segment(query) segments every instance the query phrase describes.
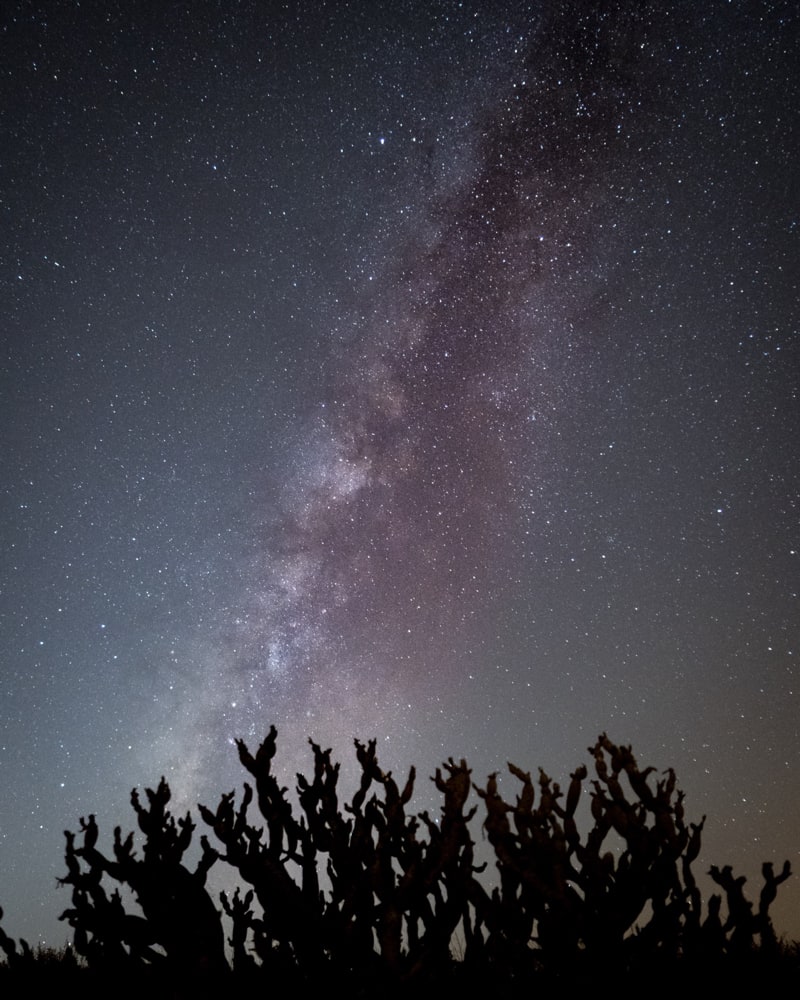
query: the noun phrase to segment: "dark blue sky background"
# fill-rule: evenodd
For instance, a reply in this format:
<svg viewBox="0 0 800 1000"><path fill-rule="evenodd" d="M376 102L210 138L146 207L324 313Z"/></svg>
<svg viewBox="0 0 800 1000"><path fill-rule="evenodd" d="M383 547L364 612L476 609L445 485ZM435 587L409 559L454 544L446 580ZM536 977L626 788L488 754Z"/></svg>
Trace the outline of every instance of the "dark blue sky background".
<svg viewBox="0 0 800 1000"><path fill-rule="evenodd" d="M690 818L708 814L701 865L730 863L756 881L762 860L799 859L798 549L797 15L791 3L438 3L6 3L1 16L2 132L0 163L3 459L0 606L0 898L8 933L61 943L63 829L93 811L106 838L116 823L133 827L129 790L168 777L179 808L241 784L232 737L256 741L275 723L286 777L307 766L309 734L351 762L351 738L378 736L384 766L431 773L445 756L467 756L478 782L509 759L564 780L600 731L632 745L641 763L676 769ZM778 929L800 937L800 890L789 881L773 909Z"/></svg>

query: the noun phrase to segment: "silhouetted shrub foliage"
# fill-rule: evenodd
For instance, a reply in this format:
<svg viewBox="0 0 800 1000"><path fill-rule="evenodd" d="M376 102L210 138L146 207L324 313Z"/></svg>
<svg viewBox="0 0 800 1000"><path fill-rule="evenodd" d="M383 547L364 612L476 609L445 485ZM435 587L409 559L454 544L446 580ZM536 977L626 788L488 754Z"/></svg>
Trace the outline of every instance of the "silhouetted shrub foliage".
<svg viewBox="0 0 800 1000"><path fill-rule="evenodd" d="M416 777L413 768L402 788L378 766L375 742L354 742L361 780L351 802L339 803L339 764L313 741L313 774L297 776L297 806L272 774L277 735L274 726L254 755L238 740L239 759L252 777L238 801L234 792L223 795L215 809L199 805L200 816L214 837L201 836L199 861L192 870L183 862L196 826L189 815L175 818L169 811L170 789L164 779L142 799L134 789L131 799L145 843L135 850L134 835L115 828L112 855L100 853L95 815L80 819L80 834L67 832L65 885L71 887L72 905L61 915L74 929L74 947L91 969L154 973L207 983L231 974L274 983L338 983L361 987L413 984L421 989L450 981L514 988L529 980L617 981L627 975L737 974L767 961L788 961L789 949L778 944L768 914L779 884L791 874L788 861L778 875L767 862L756 907L728 866L709 873L722 892L703 905L691 866L699 854L703 822L687 822L673 771L656 778L653 768L640 770L629 747L615 745L603 734L591 749L594 775L588 789L592 828L581 836L575 814L589 774L583 765L572 774L566 793L540 769L537 780L511 763L507 766L519 784L515 802L504 801L494 773L483 788L473 783L466 761L449 760L432 778L443 799L439 817L407 812ZM471 824L479 808L498 869L494 888L487 887L475 862ZM234 868L240 886L217 907L205 885L209 870L219 862ZM0 931L0 945L12 961L24 961L24 951ZM130 912L111 883L131 890L141 912Z"/></svg>

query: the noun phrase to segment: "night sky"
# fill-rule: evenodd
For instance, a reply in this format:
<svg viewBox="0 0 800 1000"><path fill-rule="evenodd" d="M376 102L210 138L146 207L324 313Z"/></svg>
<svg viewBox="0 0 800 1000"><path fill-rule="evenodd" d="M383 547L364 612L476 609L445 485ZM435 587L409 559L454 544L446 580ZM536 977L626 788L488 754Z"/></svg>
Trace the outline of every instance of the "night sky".
<svg viewBox="0 0 800 1000"><path fill-rule="evenodd" d="M442 1L129 3L5 2L0 17L0 301L2 305L2 509L0 513L0 899L8 934L63 943L63 830L94 811L107 848L114 825L134 828L129 789L169 779L179 809L242 785L233 737L256 744L274 722L285 783L310 763L310 735L355 769L351 737L378 737L381 763L397 772L417 764L419 809L438 802L428 776L444 758L466 756L479 783L508 760L564 781L602 730L632 747L642 765L675 766L691 820L709 814L698 869L731 863L757 897L761 861L800 863L800 555L797 110L799 17L794 2L590 0L522 3ZM773 911L778 930L800 938L800 874L783 886Z"/></svg>

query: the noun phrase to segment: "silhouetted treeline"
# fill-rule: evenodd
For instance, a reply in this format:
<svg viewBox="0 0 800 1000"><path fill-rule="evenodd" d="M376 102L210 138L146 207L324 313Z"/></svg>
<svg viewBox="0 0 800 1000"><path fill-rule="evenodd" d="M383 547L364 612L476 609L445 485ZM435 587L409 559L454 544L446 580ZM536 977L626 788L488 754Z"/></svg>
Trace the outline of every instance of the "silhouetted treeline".
<svg viewBox="0 0 800 1000"><path fill-rule="evenodd" d="M709 874L722 891L703 905L692 867L699 854L704 820L688 823L672 769L657 777L652 767L640 770L629 747L615 745L603 734L591 749L594 777L582 765L571 776L566 793L540 769L537 780L513 764L507 765L519 787L513 803L500 796L496 773L481 787L473 783L466 761L447 761L432 778L443 799L439 816L408 812L416 776L413 767L402 787L378 765L375 742L354 741L361 782L350 802L339 802L339 763L313 741L313 774L297 776L297 806L272 773L277 734L274 727L254 754L238 740L239 759L252 777L240 797L225 793L214 810L200 804L198 812L214 837L200 836L200 860L191 868L184 862L196 827L190 815L175 817L169 812L170 788L164 779L142 799L134 789L131 799L144 840L140 848L116 826L111 856L98 850L99 830L94 815L80 819L80 833L66 832L66 874L61 883L71 888L71 906L61 915L74 930L74 947L94 973L158 976L211 988L232 976L267 984L436 989L447 983L515 990L528 982L619 983L644 976L653 984L679 976L762 979L766 969L792 978L797 972L797 951L778 943L768 914L779 885L791 874L788 860L777 875L769 862L762 866L763 886L755 904L744 896L744 878L712 865ZM473 821L478 809L498 869L491 889L474 860ZM219 863L235 869L240 887L217 905L205 885L209 870ZM585 836L579 832L575 811L588 790L592 826ZM0 931L0 944L12 965L25 962L25 950ZM119 886L131 891L140 912L125 907Z"/></svg>

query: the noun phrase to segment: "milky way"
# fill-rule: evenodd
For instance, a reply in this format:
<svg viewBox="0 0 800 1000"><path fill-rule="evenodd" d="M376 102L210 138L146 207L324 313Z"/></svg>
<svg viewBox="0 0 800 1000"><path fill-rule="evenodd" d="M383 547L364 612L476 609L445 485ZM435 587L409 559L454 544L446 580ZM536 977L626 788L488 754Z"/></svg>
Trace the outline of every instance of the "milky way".
<svg viewBox="0 0 800 1000"><path fill-rule="evenodd" d="M558 378L547 375L553 338L574 328L573 314L597 294L597 280L590 275L581 289L563 289L583 258L597 259L598 246L587 246L594 230L613 227L614 183L628 183L630 128L649 139L639 80L633 81L642 40L632 20L622 37L599 17L574 30L567 11L508 44L509 76L483 106L458 108L468 124L469 165L443 195L432 177L423 204L411 207L413 233L400 232L360 289L358 310L345 324L337 315L328 357L329 385L293 447L296 469L289 476L264 556L264 576L232 655L247 649L258 712L266 693L279 698L285 690L314 717L333 697L331 676L351 703L379 706L383 683L401 700L409 675L430 673L432 664L456 682L468 648L486 626L487 606L505 583L520 527L518 512L527 490L547 488L536 455L538 430L565 403ZM423 148L406 168L430 175L432 150Z"/></svg>
<svg viewBox="0 0 800 1000"><path fill-rule="evenodd" d="M10 933L54 935L63 829L93 811L105 832L126 818L128 789L168 776L179 808L211 801L241 781L232 739L256 740L275 722L286 781L307 764L309 735L349 757L352 737L378 737L385 766L430 773L445 755L467 756L479 781L510 759L564 778L603 729L647 763L675 767L693 817L708 813L706 859L755 874L762 860L797 859L797 443L796 106L791 4L419 4L390 4L236 4L230 13L174 5L154 14L138 4L40 12L20 2L3 14L7 162L3 165L5 353L2 402L7 438L4 502L2 768L9 807L3 819L0 894ZM800 934L791 885L775 910L778 925Z"/></svg>

